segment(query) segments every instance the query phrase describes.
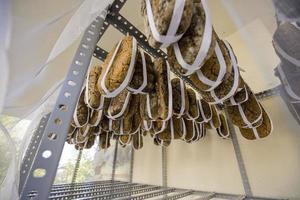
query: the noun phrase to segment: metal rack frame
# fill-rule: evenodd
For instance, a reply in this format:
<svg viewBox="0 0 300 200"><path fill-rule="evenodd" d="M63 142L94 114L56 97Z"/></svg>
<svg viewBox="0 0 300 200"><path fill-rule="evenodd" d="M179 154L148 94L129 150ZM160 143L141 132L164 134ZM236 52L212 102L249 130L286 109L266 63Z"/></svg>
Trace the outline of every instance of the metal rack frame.
<svg viewBox="0 0 300 200"><path fill-rule="evenodd" d="M76 174L78 170L80 159L79 157L78 165L75 167L74 182L71 184L52 186L66 138L70 122L88 69L92 56L102 60L106 58L107 52L97 45L98 42L110 25L114 27L124 34L129 34L133 36L137 39L138 43L144 50L155 58L160 57L167 59L167 55L162 50L152 48L148 43L146 38L138 29L119 13L120 10L126 2L126 0L115 0L113 4L109 7L108 13L103 12L101 16L96 18L87 29L84 34L79 47L75 55L54 108L48 119L48 123L42 121L48 125L38 126L38 133L40 133L40 144L34 152L34 156L29 159L27 164L25 159L24 166L30 166L21 180L20 194L22 199L46 199L50 196L51 199L61 199L70 194L73 198L96 199L107 199L124 197L124 199L144 199L162 195L168 199L177 199L195 192L185 191L181 194L177 194L170 196L165 196L170 193L178 190L167 187L167 168L166 149L162 147L162 174L163 178L162 183L163 187L144 185L140 187L132 182L133 164L134 152L132 152L132 162L130 172L130 183L123 184L119 182L114 181L115 168L115 164L117 157L117 144L115 150L112 180L107 182L75 184ZM234 126L230 127L233 134L232 140L244 187L246 196L241 197L243 198L262 199L253 197L237 139L234 133ZM200 90L186 77L182 77L174 68L170 68L173 73L198 92ZM260 99L272 95L277 94L278 87L257 94ZM223 196L218 193L206 193L208 198ZM233 198L242 198L236 195L231 195ZM151 192L141 195L135 195L146 192Z"/></svg>

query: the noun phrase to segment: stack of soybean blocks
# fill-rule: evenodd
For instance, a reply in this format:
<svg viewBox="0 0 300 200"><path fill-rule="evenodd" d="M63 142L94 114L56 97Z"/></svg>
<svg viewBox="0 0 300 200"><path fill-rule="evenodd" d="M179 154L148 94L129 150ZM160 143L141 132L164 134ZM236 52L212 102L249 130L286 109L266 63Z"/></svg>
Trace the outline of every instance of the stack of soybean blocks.
<svg viewBox="0 0 300 200"><path fill-rule="evenodd" d="M142 4L142 14L145 20L146 33L150 45L167 49L168 62L161 58L152 60L150 56L137 46L135 38L129 36L125 37L114 46L101 66L90 67L85 84L74 114L67 140L69 144L74 144L77 149L90 148L95 142L96 137L99 137L99 144L101 148L109 148L111 138L118 140L123 147L130 144L136 149L143 148L143 137L148 134L153 138L154 144L168 147L173 140L182 140L188 143L196 142L205 136L207 128L214 128L221 138L230 138L227 121L223 113L217 109L216 104L224 104L234 124L239 127L243 136L251 140L265 137L271 133L272 124L267 114L249 87L240 76L236 58L231 47L228 42L220 40L212 27L207 6L205 0L175 0L171 1L163 0L144 0ZM183 81L176 78L171 80L170 73L170 67L175 68L179 73L189 78L202 94L198 96L191 88L187 88Z"/></svg>

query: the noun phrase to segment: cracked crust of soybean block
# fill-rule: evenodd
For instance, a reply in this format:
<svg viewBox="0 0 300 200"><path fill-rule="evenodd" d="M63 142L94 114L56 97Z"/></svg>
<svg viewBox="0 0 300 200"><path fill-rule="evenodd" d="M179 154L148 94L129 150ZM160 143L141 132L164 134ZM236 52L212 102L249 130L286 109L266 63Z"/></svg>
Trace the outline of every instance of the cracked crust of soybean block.
<svg viewBox="0 0 300 200"><path fill-rule="evenodd" d="M133 51L132 53L133 38L129 36L126 36L122 41L119 49L117 53L110 69L107 75L105 80L105 84L108 90L112 91L119 87L123 82L128 72L128 71ZM104 74L113 55L116 49L117 45L116 44L112 50L111 50L107 56L107 57L102 65L102 72L98 80L97 86L101 94L105 94L105 93L102 88L100 82L103 78Z"/></svg>
<svg viewBox="0 0 300 200"><path fill-rule="evenodd" d="M205 77L213 81L217 80L220 70L220 65L217 56L215 52L213 52L212 56L207 60L201 68L201 71ZM224 44L221 40L218 39L217 41L219 45L223 55L226 65L226 73L223 79L224 80L226 80L231 73L232 69L232 67L229 54ZM199 79L196 73L195 73L190 76L191 81L199 88L197 89L203 90L203 91L211 87L201 81Z"/></svg>
<svg viewBox="0 0 300 200"><path fill-rule="evenodd" d="M189 114L193 117L197 117L196 116L198 112L197 102L196 95L194 91L192 89L188 88L187 90L189 105L189 112L188 110Z"/></svg>
<svg viewBox="0 0 300 200"><path fill-rule="evenodd" d="M154 18L155 25L157 30L161 35L165 35L167 33L172 16L175 3L175 1L163 0L151 0L151 5ZM181 34L185 32L188 28L190 25L192 17L193 4L193 0L186 0L184 9L179 26L177 32L177 34ZM148 40L150 45L156 48L158 48L161 44L154 39L152 35L148 21L146 8L146 4L145 0L142 0L141 12L144 19L145 29L145 34Z"/></svg>
<svg viewBox="0 0 300 200"><path fill-rule="evenodd" d="M89 113L91 114L89 120L89 124L95 124L97 120L99 113L100 112L102 111L99 110L93 110L93 111ZM99 124L94 125L96 126Z"/></svg>
<svg viewBox="0 0 300 200"><path fill-rule="evenodd" d="M136 89L137 89L142 85L143 81L143 67L142 58L140 52L140 50L139 49L136 56L136 60L134 68L134 72L131 80L129 84L129 87Z"/></svg>
<svg viewBox="0 0 300 200"><path fill-rule="evenodd" d="M157 112L159 116L158 118L161 120L163 120L167 118L168 112L168 79L166 62L161 58L159 58L154 61L155 70L157 79L156 86L156 91L158 99L158 110Z"/></svg>
<svg viewBox="0 0 300 200"><path fill-rule="evenodd" d="M234 82L234 74L232 66L231 69L232 69L231 72L226 73L222 83L216 88L214 89L216 96L220 99L225 97L231 90L233 86ZM203 98L204 99L208 102L214 102L214 100L210 93L209 92L201 91ZM238 89L243 87L244 83L240 77L238 81L238 86L236 90L234 91L233 96L234 96ZM227 99L224 101L228 101L228 99Z"/></svg>
<svg viewBox="0 0 300 200"><path fill-rule="evenodd" d="M240 83L241 81L240 85L237 90L234 96L233 97L237 103L240 103L246 99L246 90L248 91L249 90L250 90L249 86L246 84L242 78L241 76L240 78ZM228 106L233 106L230 101L231 100L228 100L223 103ZM246 88L246 89L245 91L245 86Z"/></svg>
<svg viewBox="0 0 300 200"><path fill-rule="evenodd" d="M102 69L101 66L95 65L97 66L92 67L92 68L90 71L88 78L89 79L88 86L88 101L92 108L98 108L100 104L100 100L101 94L98 89L97 86L97 82L101 73Z"/></svg>
<svg viewBox="0 0 300 200"><path fill-rule="evenodd" d="M260 110L260 106L259 102L255 99L254 94L251 92L249 92L249 99L245 102L241 104L242 110L244 111L245 115L250 122L254 121L255 120L262 114L262 110ZM238 106L228 106L226 108L231 119L234 124L240 127L246 126L246 125L243 121L243 119L239 112Z"/></svg>
<svg viewBox="0 0 300 200"><path fill-rule="evenodd" d="M129 92L125 89L119 94L115 97L111 99L110 105L108 109L109 109L112 115L115 115L121 112L121 111L124 106L127 95ZM132 96L131 98L131 94L129 94L129 101L126 108L125 107L125 111L123 115L126 115L130 108L130 103Z"/></svg>
<svg viewBox="0 0 300 200"><path fill-rule="evenodd" d="M209 118L211 115L211 107L205 100L201 99L201 102L204 114L205 114L206 118Z"/></svg>
<svg viewBox="0 0 300 200"><path fill-rule="evenodd" d="M271 120L268 116L264 109L263 111L263 120L262 124L258 127L257 126L257 131L260 137L260 138L264 138L270 135L272 129ZM254 133L252 129L242 128L240 128L240 131L243 136L244 137L249 140L254 140L256 139Z"/></svg>
<svg viewBox="0 0 300 200"><path fill-rule="evenodd" d="M215 128L219 128L221 125L221 121L219 119L216 107L214 106L210 107L212 108L212 122Z"/></svg>
<svg viewBox="0 0 300 200"><path fill-rule="evenodd" d="M224 135L228 135L229 132L228 127L227 125L226 127L227 122L225 116L222 114L220 114L221 124L219 128L220 130L218 131L222 131L220 132L224 134ZM225 134L224 133L225 131Z"/></svg>
<svg viewBox="0 0 300 200"><path fill-rule="evenodd" d="M173 110L174 114L179 114L179 113L181 109L182 102L181 101L181 95L180 80L177 78L174 79L173 78L171 82L172 86L173 102Z"/></svg>
<svg viewBox="0 0 300 200"><path fill-rule="evenodd" d="M179 118L173 117L172 120L173 120L174 132L174 139L180 139L182 137L183 133L182 128L183 128L182 126L181 119Z"/></svg>
<svg viewBox="0 0 300 200"><path fill-rule="evenodd" d="M178 41L178 45L183 58L188 64L193 64L194 61L199 51L204 38L203 37L205 22L205 14L201 3L194 3L193 14L190 27L187 30L181 39ZM171 65L179 72L183 74L187 72L187 70L181 67L181 65L177 62L173 46L171 46L167 48L168 52L168 60ZM212 37L212 41L209 50L205 59L203 62L204 64L214 53L214 51L216 43L216 34L213 30Z"/></svg>
<svg viewBox="0 0 300 200"><path fill-rule="evenodd" d="M188 140L192 139L193 137L193 121L191 120L189 120L185 118L184 119L186 127L186 134L185 139Z"/></svg>

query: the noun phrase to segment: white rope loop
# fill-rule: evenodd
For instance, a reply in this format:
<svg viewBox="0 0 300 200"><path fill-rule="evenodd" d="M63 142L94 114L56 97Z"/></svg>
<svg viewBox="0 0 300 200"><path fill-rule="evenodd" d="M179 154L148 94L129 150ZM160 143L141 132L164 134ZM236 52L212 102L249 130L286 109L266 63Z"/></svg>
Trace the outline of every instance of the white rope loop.
<svg viewBox="0 0 300 200"><path fill-rule="evenodd" d="M168 92L168 114L166 119L164 120L168 120L171 119L173 112L173 99L172 88L171 81L170 66L168 62L169 61L166 61L167 67L167 76Z"/></svg>
<svg viewBox="0 0 300 200"><path fill-rule="evenodd" d="M237 62L232 49L227 41L224 41L225 45L229 52L230 56L231 63L233 67L234 79L233 85L231 89L228 93L228 94L221 98L218 98L215 93L214 90L210 92L212 97L213 97L214 100L215 101L210 103L215 104L221 104L228 99L234 95L239 85L239 76L240 76L238 67Z"/></svg>
<svg viewBox="0 0 300 200"><path fill-rule="evenodd" d="M242 118L244 123L247 125L243 126L243 128L255 128L259 126L261 124L257 124L256 126L253 125L257 123L262 119L263 115L263 111L260 104L259 103L257 99L254 94L252 94L254 97L256 102L259 106L259 111L260 113L258 117L251 122L248 119L244 111L242 106L241 105L241 104L236 105L238 106L238 108L239 112Z"/></svg>
<svg viewBox="0 0 300 200"><path fill-rule="evenodd" d="M165 120L167 121L159 121L162 122L162 127L158 130L157 131L154 127L153 129L154 131L154 135L156 135L164 131L165 131L165 130L167 126L167 122L169 121Z"/></svg>
<svg viewBox="0 0 300 200"><path fill-rule="evenodd" d="M89 123L89 125L93 126L97 126L100 122L102 118L103 114L103 110L92 110L91 112L91 116L93 116L94 112L98 112L97 115L96 121L93 123Z"/></svg>
<svg viewBox="0 0 300 200"><path fill-rule="evenodd" d="M197 115L193 117L193 115L192 117L188 111L186 114L186 116L188 120L197 120L195 119L199 118L200 114L199 109L199 103L197 99L196 100L196 105L197 109L196 107Z"/></svg>
<svg viewBox="0 0 300 200"><path fill-rule="evenodd" d="M205 91L210 92L214 90L216 88L221 84L226 73L227 67L224 57L224 56L218 43L217 42L215 49L215 53L217 57L217 58L220 68L217 79L214 81L213 81L209 79L203 74L201 70L197 70L196 72L198 79L207 85L210 86L208 89L204 90Z"/></svg>
<svg viewBox="0 0 300 200"><path fill-rule="evenodd" d="M182 135L180 139L184 140L185 136L186 138L187 131L184 119L182 118L180 118L181 122L182 130Z"/></svg>
<svg viewBox="0 0 300 200"><path fill-rule="evenodd" d="M216 112L217 119L220 123L221 124L220 114L218 110L215 108ZM212 128L216 129L219 128L215 126L213 122L213 119L209 121Z"/></svg>
<svg viewBox="0 0 300 200"><path fill-rule="evenodd" d="M129 86L127 86L127 89L134 94L144 94L146 93L142 91L146 88L147 84L147 65L144 53L142 50L140 52L142 60L143 77L143 82L141 86L137 89L135 89Z"/></svg>
<svg viewBox="0 0 300 200"><path fill-rule="evenodd" d="M188 70L184 75L184 76L188 76L190 75L203 66L205 58L206 58L210 47L212 42L212 38L213 30L210 17L209 10L206 0L201 0L204 9L205 15L205 24L204 28L203 37L199 50L193 64L188 64L184 59L181 53L178 43L174 43L173 46L176 58L181 67L187 70Z"/></svg>
<svg viewBox="0 0 300 200"><path fill-rule="evenodd" d="M128 138L126 142L123 142L121 138L120 136L119 138L119 142L123 145L129 145L132 139L132 135L128 135L129 138Z"/></svg>
<svg viewBox="0 0 300 200"><path fill-rule="evenodd" d="M245 99L241 100L243 101L237 102L234 97L233 95L230 99L230 105L232 105L232 106L241 104L245 102L249 99L249 95L247 89L245 84L243 89L245 92Z"/></svg>
<svg viewBox="0 0 300 200"><path fill-rule="evenodd" d="M161 35L158 31L155 24L153 13L150 0L146 0L146 4L147 16L151 32L155 40L161 43L162 43L161 48L167 47L171 44L178 41L183 35L183 34L176 35L176 33L179 27L183 13L185 4L185 0L175 0L175 3L173 11L171 20L169 25L168 30L166 35Z"/></svg>
<svg viewBox="0 0 300 200"><path fill-rule="evenodd" d="M185 113L186 101L185 103L186 92L185 85L182 79L178 79L180 80L180 89L181 101L181 105L180 112L176 114L174 112L174 116L175 114L177 118L181 118Z"/></svg>
<svg viewBox="0 0 300 200"><path fill-rule="evenodd" d="M118 43L117 47L111 59L108 64L108 65L100 82L100 85L103 90L106 93L102 96L108 97L106 98L111 98L116 96L127 87L132 78L133 74L136 57L137 49L137 42L135 38L132 38L132 50L131 59L126 76L122 83L121 83L119 87L112 91L109 91L106 86L105 83L108 73L111 67L118 52L122 42L122 40Z"/></svg>
<svg viewBox="0 0 300 200"><path fill-rule="evenodd" d="M104 97L100 96L100 100L98 107L94 108L96 107L91 106L89 99L89 80L91 68L90 66L88 69L86 81L85 86L86 90L85 88L84 99L84 100L88 107L95 110L99 110L103 108L103 101L102 103L101 99Z"/></svg>
<svg viewBox="0 0 300 200"><path fill-rule="evenodd" d="M148 127L148 122L145 120L143 120L143 129L146 131L150 131L153 125L153 123L154 122L150 121L150 125Z"/></svg>
<svg viewBox="0 0 300 200"><path fill-rule="evenodd" d="M87 107L88 112L86 116L85 122L82 124L81 125L78 118L78 114L77 116L78 112L77 107L80 100L80 96L79 99L77 101L76 108L73 114L73 120L76 127L82 127L86 125L87 124L88 124L90 113L90 109L91 108ZM84 87L81 92L81 95L82 93L84 89Z"/></svg>
<svg viewBox="0 0 300 200"><path fill-rule="evenodd" d="M107 111L107 117L111 119L115 120L123 116L128 106L131 95L130 91L129 93L128 91L126 95L125 101L122 108L120 112L114 115L112 115L110 107L111 105L110 105L108 110ZM111 104L111 102L109 103Z"/></svg>
<svg viewBox="0 0 300 200"><path fill-rule="evenodd" d="M202 117L203 121L199 123L201 123L205 122L205 123L209 122L212 118L212 112L211 105L208 104L210 111L210 116L208 117L206 117L202 104L202 102L200 99L199 102L200 113Z"/></svg>
<svg viewBox="0 0 300 200"><path fill-rule="evenodd" d="M226 118L224 118L224 123L222 123L223 121L221 120L221 125L218 129L217 127L217 132L220 137L224 139L227 139L230 135L229 128ZM227 129L227 133L223 133L222 130L222 124L224 127L225 132Z"/></svg>

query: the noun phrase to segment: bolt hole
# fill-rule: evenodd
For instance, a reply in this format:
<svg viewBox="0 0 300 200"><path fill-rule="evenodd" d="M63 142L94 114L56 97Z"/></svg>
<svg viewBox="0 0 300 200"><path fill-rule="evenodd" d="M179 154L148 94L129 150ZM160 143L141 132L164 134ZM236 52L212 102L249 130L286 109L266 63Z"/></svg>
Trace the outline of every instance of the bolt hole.
<svg viewBox="0 0 300 200"><path fill-rule="evenodd" d="M76 83L73 81L68 81L68 85L72 86L76 86Z"/></svg>
<svg viewBox="0 0 300 200"><path fill-rule="evenodd" d="M31 199L37 197L38 195L37 191L31 191L27 194L27 198L28 197Z"/></svg>
<svg viewBox="0 0 300 200"><path fill-rule="evenodd" d="M72 71L73 75L77 76L79 73L78 71L74 70L73 69L73 73Z"/></svg>
<svg viewBox="0 0 300 200"><path fill-rule="evenodd" d="M83 63L77 60L76 59L75 64L81 66Z"/></svg>
<svg viewBox="0 0 300 200"><path fill-rule="evenodd" d="M67 106L63 104L60 104L58 107L60 111L66 111L67 110Z"/></svg>
<svg viewBox="0 0 300 200"><path fill-rule="evenodd" d="M88 33L92 35L96 34L93 32L94 31L88 30Z"/></svg>
<svg viewBox="0 0 300 200"><path fill-rule="evenodd" d="M53 141L54 140L58 139L57 138L57 134L55 133L49 133L48 135L48 139Z"/></svg>
<svg viewBox="0 0 300 200"><path fill-rule="evenodd" d="M41 178L45 176L46 174L46 170L42 168L38 168L34 170L33 173L33 177L36 178Z"/></svg>
<svg viewBox="0 0 300 200"><path fill-rule="evenodd" d="M53 153L49 150L46 150L42 153L42 157L46 159L49 158L52 154Z"/></svg>
<svg viewBox="0 0 300 200"><path fill-rule="evenodd" d="M65 92L64 95L67 99L68 98L72 95L68 92Z"/></svg>
<svg viewBox="0 0 300 200"><path fill-rule="evenodd" d="M54 121L55 124L57 125L61 125L62 124L62 120L58 118L57 117Z"/></svg>
<svg viewBox="0 0 300 200"><path fill-rule="evenodd" d="M82 44L82 47L86 49L89 49L89 46L85 44Z"/></svg>

